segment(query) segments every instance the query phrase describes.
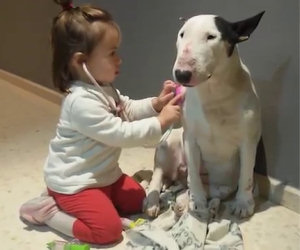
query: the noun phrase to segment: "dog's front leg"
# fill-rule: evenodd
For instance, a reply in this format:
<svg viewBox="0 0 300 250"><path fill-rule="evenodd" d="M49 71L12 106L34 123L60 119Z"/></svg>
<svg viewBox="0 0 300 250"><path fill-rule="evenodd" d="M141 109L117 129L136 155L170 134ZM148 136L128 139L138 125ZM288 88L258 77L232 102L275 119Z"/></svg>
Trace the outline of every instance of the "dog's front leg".
<svg viewBox="0 0 300 250"><path fill-rule="evenodd" d="M157 217L158 214L160 210L160 206L159 202L163 179L163 171L161 167L159 166L155 166L152 177L149 187L149 190L145 201L144 202L144 210L147 215L151 217Z"/></svg>
<svg viewBox="0 0 300 250"><path fill-rule="evenodd" d="M253 188L253 174L255 161L256 151L256 146L257 144L253 141L245 140L242 144L240 150L240 174L238 186L238 189L235 200L232 205L232 212L237 216L242 218L247 217L253 214L255 205L252 192Z"/></svg>
<svg viewBox="0 0 300 250"><path fill-rule="evenodd" d="M207 205L207 200L205 191L200 177L200 173L201 155L200 149L196 142L195 137L191 135L187 135L184 140L184 147L188 169L188 186L190 191L190 195L189 208L194 211L201 216L207 216L208 212Z"/></svg>

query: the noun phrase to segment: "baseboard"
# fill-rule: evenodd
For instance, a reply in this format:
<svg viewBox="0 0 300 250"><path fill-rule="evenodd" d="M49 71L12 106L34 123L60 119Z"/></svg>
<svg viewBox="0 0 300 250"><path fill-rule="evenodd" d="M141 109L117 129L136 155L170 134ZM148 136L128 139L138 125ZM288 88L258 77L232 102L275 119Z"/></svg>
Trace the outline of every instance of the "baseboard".
<svg viewBox="0 0 300 250"><path fill-rule="evenodd" d="M255 179L258 185L259 195L273 202L274 203L279 204L295 212L300 214L300 190L288 185L285 185L280 181L274 178L265 176L259 174L255 174Z"/></svg>
<svg viewBox="0 0 300 250"><path fill-rule="evenodd" d="M258 185L259 195L277 204L279 204L296 212L300 214L300 190L290 186L284 184L278 180L271 177L267 177L259 174L255 174L255 178ZM60 105L62 101L63 95L50 89L33 82L21 77L0 69L0 77L16 86L28 91L48 100L49 101Z"/></svg>
<svg viewBox="0 0 300 250"><path fill-rule="evenodd" d="M36 83L16 75L6 71L0 69L0 78L26 91L28 91L37 95L47 100L56 104L60 105L62 101L63 95L55 91L40 85Z"/></svg>

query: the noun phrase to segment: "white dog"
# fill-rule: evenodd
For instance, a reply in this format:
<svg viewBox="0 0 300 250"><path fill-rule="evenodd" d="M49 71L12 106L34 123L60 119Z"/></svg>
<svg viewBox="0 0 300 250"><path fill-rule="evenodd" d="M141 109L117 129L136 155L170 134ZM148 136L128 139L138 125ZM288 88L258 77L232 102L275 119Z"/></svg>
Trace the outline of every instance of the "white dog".
<svg viewBox="0 0 300 250"><path fill-rule="evenodd" d="M239 22L231 23L218 16L210 15L201 15L190 18L179 31L177 41L177 56L173 71L175 80L187 87L183 109L184 149L188 170L188 183L190 191L189 209L201 214L207 214L207 198L215 198L224 199L237 190L236 196L232 206L233 213L240 217L246 217L253 214L255 205L252 192L253 182L253 171L255 162L256 148L261 135L260 104L250 74L247 68L241 61L236 44L243 41L247 40L258 24L264 12L253 17ZM203 181L200 176L200 172L207 172L207 180ZM153 204L148 201L148 212L153 213ZM156 178L154 174L152 182Z"/></svg>

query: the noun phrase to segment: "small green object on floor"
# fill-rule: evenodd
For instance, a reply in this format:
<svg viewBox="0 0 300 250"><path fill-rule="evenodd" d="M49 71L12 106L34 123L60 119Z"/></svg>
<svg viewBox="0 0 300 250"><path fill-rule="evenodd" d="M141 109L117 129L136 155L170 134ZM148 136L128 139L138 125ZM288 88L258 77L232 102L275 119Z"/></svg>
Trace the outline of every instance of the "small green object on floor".
<svg viewBox="0 0 300 250"><path fill-rule="evenodd" d="M47 246L49 250L90 250L90 248L89 244L83 243L72 242L58 241L54 241L47 243Z"/></svg>
<svg viewBox="0 0 300 250"><path fill-rule="evenodd" d="M146 220L142 218L138 218L137 220L132 222L129 224L129 228L132 229L136 227L137 226L139 226L145 223L146 221Z"/></svg>

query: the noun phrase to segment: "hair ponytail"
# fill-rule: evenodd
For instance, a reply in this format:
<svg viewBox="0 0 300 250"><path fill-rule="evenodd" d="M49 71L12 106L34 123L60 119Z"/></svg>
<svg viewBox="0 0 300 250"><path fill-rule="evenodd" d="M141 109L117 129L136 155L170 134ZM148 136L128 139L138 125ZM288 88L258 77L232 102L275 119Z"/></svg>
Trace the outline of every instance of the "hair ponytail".
<svg viewBox="0 0 300 250"><path fill-rule="evenodd" d="M54 2L61 6L64 12L65 11L75 8L73 6L73 1L71 0L54 0Z"/></svg>

